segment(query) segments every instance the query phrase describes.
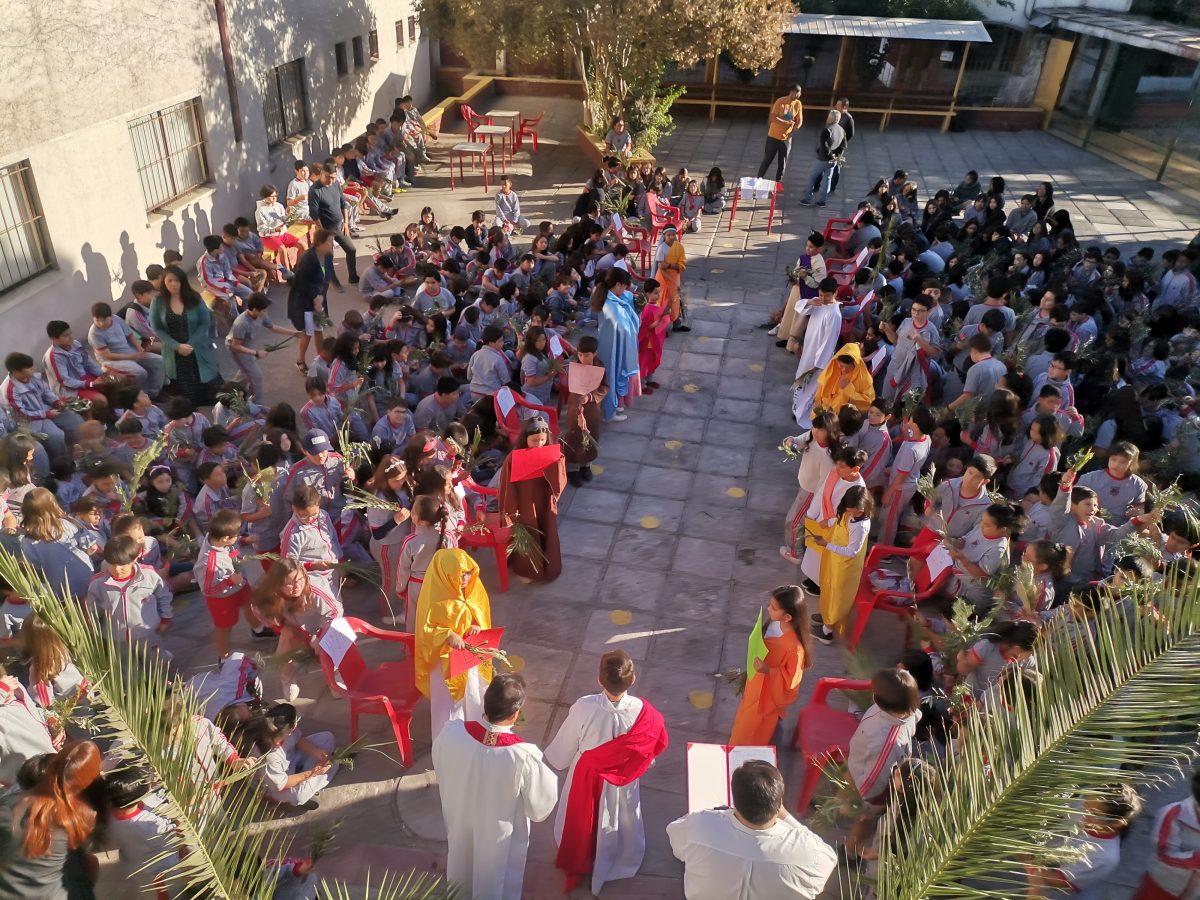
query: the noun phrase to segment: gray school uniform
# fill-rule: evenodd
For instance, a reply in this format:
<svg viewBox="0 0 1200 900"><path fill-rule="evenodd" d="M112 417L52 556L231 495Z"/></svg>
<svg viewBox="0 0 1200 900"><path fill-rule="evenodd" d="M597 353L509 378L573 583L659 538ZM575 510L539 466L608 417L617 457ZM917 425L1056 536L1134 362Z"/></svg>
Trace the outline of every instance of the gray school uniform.
<svg viewBox="0 0 1200 900"><path fill-rule="evenodd" d="M865 424L852 438L849 444L868 453L868 462L862 467L861 474L868 488L883 488L891 456L892 444L886 425L875 427Z"/></svg>
<svg viewBox="0 0 1200 900"><path fill-rule="evenodd" d="M105 568L93 577L88 587L87 598L117 640L131 641L138 640L157 644L159 637L154 630L162 621L172 619L172 595L158 574L148 565L135 565L131 578L122 581L117 579Z"/></svg>
<svg viewBox="0 0 1200 900"><path fill-rule="evenodd" d="M339 562L342 557L340 543L329 514L322 510L312 524L303 523L293 515L283 530L280 539L280 555L301 562L311 579L320 581L322 589L333 595L332 584L334 570L313 570L312 564L322 562Z"/></svg>
<svg viewBox="0 0 1200 900"><path fill-rule="evenodd" d="M1070 416L1060 408L1054 415L1060 427L1067 437L1078 437L1082 435L1085 423L1082 415ZM1023 433L1027 431L1032 423L1040 414L1032 407L1022 412L1021 419ZM1084 483L1081 478L1080 484ZM1083 478L1089 477L1085 475Z"/></svg>
<svg viewBox="0 0 1200 900"><path fill-rule="evenodd" d="M264 518L256 521L245 523L244 527L247 534L251 539L256 551L273 548L278 545L279 532L272 521L273 516L269 515ZM243 516L258 511L260 502L254 484L248 480L242 489L240 511ZM277 471L276 480L278 481L280 477Z"/></svg>
<svg viewBox="0 0 1200 900"><path fill-rule="evenodd" d="M18 770L26 760L42 754L55 752L43 715L27 690L22 685L11 691L6 685L0 684L0 784L11 785L15 783Z"/></svg>
<svg viewBox="0 0 1200 900"><path fill-rule="evenodd" d="M1012 499L1019 501L1029 490L1038 486L1042 477L1056 469L1060 455L1057 447L1051 449L1026 439L1020 455L1008 473L1006 494Z"/></svg>
<svg viewBox="0 0 1200 900"><path fill-rule="evenodd" d="M963 537L976 527L991 502L986 488L981 490L977 496L971 498L963 497L961 493L963 479L959 477L942 481L936 488L934 510L940 514L943 521L945 534L953 539Z"/></svg>
<svg viewBox="0 0 1200 900"><path fill-rule="evenodd" d="M548 375L550 368L548 359L528 353L523 357L521 365L522 389L527 398L536 403L546 406L551 405L551 396L554 385L554 378L536 386L529 386L525 384L525 378Z"/></svg>
<svg viewBox="0 0 1200 900"><path fill-rule="evenodd" d="M266 314L256 319L251 317L248 312L243 312L235 319L225 340L226 346L230 348L233 359L249 387L252 396L260 399L263 395L263 374L256 356L232 351L233 340L239 340L244 348L256 350L263 349L262 336L272 328L273 324Z"/></svg>
<svg viewBox="0 0 1200 900"><path fill-rule="evenodd" d="M977 697L981 697L990 687L996 684L1003 670L1013 665L1022 669L1036 669L1036 658L1031 656L1019 662L1007 660L999 650L999 644L987 639L975 643L968 652L980 665L965 679Z"/></svg>
<svg viewBox="0 0 1200 900"><path fill-rule="evenodd" d="M967 371L963 391L974 396L990 397L1001 379L1007 373L1007 368L1004 363L993 357L989 357L973 364Z"/></svg>
<svg viewBox="0 0 1200 900"><path fill-rule="evenodd" d="M236 560L238 551L231 547L214 547L210 545L208 536L201 538L199 552L193 569L196 581L205 598L222 598L236 594L244 584L238 576Z"/></svg>
<svg viewBox="0 0 1200 900"><path fill-rule="evenodd" d="M386 414L377 421L372 431L372 440L377 448L382 446L384 442L388 442L398 452L402 451L409 438L416 433L412 415L405 410L404 418L400 426L394 427Z"/></svg>
<svg viewBox="0 0 1200 900"><path fill-rule="evenodd" d="M994 574L1009 559L1009 540L1007 536L989 539L982 535L980 526L976 525L966 536L962 551L968 560L984 569L989 575ZM990 605L993 592L984 584L984 577L962 574L955 577L955 588L950 592L971 601L979 608Z"/></svg>
<svg viewBox="0 0 1200 900"><path fill-rule="evenodd" d="M992 306L982 302L971 306L964 320L964 325L976 325L980 323L984 314L990 309L999 309L1005 318L1004 332L1012 331L1016 324L1016 314L1008 305L1000 306Z"/></svg>
<svg viewBox="0 0 1200 900"><path fill-rule="evenodd" d="M1081 524L1071 512L1070 490L1060 490L1060 496L1050 505L1047 538L1072 549L1071 565L1067 580L1071 585L1082 585L1102 579L1108 566L1108 555L1114 545L1123 537L1138 527L1134 518L1120 527L1115 527L1097 516Z"/></svg>
<svg viewBox="0 0 1200 900"><path fill-rule="evenodd" d="M456 308L456 301L454 295L447 288L442 287L437 294L431 295L423 288L412 298L412 305L420 313L425 314L432 311L450 312Z"/></svg>
<svg viewBox="0 0 1200 900"><path fill-rule="evenodd" d="M310 400L303 405L300 411L299 418L303 430L319 429L325 432L332 440L338 433L343 411L340 402L333 395L327 395L325 406L319 406Z"/></svg>
<svg viewBox="0 0 1200 900"><path fill-rule="evenodd" d="M512 367L507 355L486 344L474 353L468 364L468 377L472 394L476 396L492 396L512 380Z"/></svg>
<svg viewBox="0 0 1200 900"><path fill-rule="evenodd" d="M437 400L436 394L429 394L418 403L413 415L414 424L417 429L431 429L439 433L450 423L460 418L469 410L471 403L469 395L460 394L459 401L452 407L443 407Z"/></svg>
<svg viewBox="0 0 1200 900"><path fill-rule="evenodd" d="M94 570L90 556L79 547L78 536L79 528L69 519L62 519L63 535L58 541L41 541L22 536L20 540L21 549L26 559L42 576L56 594L65 594L75 597L82 597L85 593Z"/></svg>
<svg viewBox="0 0 1200 900"><path fill-rule="evenodd" d="M1138 512L1144 510L1147 486L1145 481L1135 474L1129 474L1123 479L1114 479L1105 468L1081 475L1076 485L1090 488L1097 493L1103 518L1111 524L1120 524L1129 519L1128 508L1136 504Z"/></svg>

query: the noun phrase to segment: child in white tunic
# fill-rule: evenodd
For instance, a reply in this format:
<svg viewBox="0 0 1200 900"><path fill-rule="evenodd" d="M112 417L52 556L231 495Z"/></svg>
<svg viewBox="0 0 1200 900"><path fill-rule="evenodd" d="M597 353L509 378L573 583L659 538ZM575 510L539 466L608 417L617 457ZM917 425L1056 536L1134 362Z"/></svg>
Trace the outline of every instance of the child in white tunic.
<svg viewBox="0 0 1200 900"><path fill-rule="evenodd" d="M298 806L308 810L317 809L315 797L336 775L339 766L330 763L329 756L334 749L334 739L331 732L321 732L305 738L297 728L296 709L290 704L279 704L268 710L259 727L256 743L262 754L264 793L271 799L281 804Z"/></svg>

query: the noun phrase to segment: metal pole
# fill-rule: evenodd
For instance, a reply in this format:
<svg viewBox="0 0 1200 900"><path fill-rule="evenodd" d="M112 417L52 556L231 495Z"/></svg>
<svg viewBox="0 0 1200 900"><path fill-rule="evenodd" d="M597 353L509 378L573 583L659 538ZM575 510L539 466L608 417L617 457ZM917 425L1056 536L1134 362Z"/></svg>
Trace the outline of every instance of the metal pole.
<svg viewBox="0 0 1200 900"><path fill-rule="evenodd" d="M947 132L949 128L956 111L956 104L965 75L966 68L972 44L968 43L964 43L964 47L957 77L953 91L949 110L944 119L941 131L943 133Z"/></svg>
<svg viewBox="0 0 1200 900"><path fill-rule="evenodd" d="M240 113L240 103L237 89L236 76L229 29L225 0L214 0L214 4L217 20L229 100L235 142L241 143L243 139L243 125Z"/></svg>

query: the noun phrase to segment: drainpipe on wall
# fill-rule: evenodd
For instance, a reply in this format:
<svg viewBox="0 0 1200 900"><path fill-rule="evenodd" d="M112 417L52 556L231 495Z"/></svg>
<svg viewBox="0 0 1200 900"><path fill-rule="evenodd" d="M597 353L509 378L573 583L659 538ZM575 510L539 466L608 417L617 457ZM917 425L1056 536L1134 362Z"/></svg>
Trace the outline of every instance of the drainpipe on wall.
<svg viewBox="0 0 1200 900"><path fill-rule="evenodd" d="M240 105L228 23L228 19L225 0L214 0L214 4L219 33L227 87L235 142L241 143L243 139L243 125L240 113Z"/></svg>

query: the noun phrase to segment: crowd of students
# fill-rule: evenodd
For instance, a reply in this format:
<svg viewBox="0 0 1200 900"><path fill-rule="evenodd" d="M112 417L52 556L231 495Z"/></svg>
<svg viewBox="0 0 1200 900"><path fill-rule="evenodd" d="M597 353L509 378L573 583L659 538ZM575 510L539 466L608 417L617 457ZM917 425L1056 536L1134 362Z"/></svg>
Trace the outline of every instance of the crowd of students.
<svg viewBox="0 0 1200 900"><path fill-rule="evenodd" d="M636 781L667 744L662 715L633 694L634 663L619 650L601 658L598 693L578 701L544 758L569 774L562 798L539 750L512 733L526 695L519 675L494 675L489 660L451 677L449 655L492 626L489 598L467 549L498 529L512 529L511 570L531 582L561 574L556 505L567 485L587 486L605 422L624 421L640 393L652 393L668 336L686 330L684 236L724 207L724 178L715 167L704 183L631 164L623 123L613 123L609 157L584 186L568 227L543 220L532 235L510 178L501 179L494 216L477 209L466 224L444 228L429 205L359 271L354 242L367 218L392 219L391 199L431 165L425 127L405 97L393 116L320 163L302 164L283 194L265 184L255 212L205 240L195 288L176 253L148 269L124 309L97 302L84 343L65 321L50 321L41 373L29 354L8 353L0 393L0 512L5 546L28 561L56 594L83 604L121 642L140 642L165 659L176 596L197 591L210 615L214 668L196 676L216 692L199 721L201 778L261 758L261 791L271 802L310 811L336 772L333 736L296 730L296 663L281 664L276 704L232 636L241 621L281 659L317 642L342 616L345 583L378 577L383 623L414 633L417 688L428 698L450 845L448 874L484 897L520 897L529 825L558 807L559 864L571 885L590 875L593 888L637 873L646 846ZM873 678L874 700L850 746L850 775L870 812L855 823L843 858L871 860L873 820L913 773L908 759L948 741L954 727L945 696L960 684L983 704L1036 680L1037 635L1050 628L1081 629L1112 593L1100 587L1189 569L1200 534L1188 499L1157 506L1138 466L1152 452L1158 485L1197 464L1191 362L1200 329L1196 247L1122 258L1117 248L1080 247L1048 184L1005 214L1006 184L994 177L985 192L975 172L931 200L919 220L913 183L900 171L871 191L840 254L868 260L839 280L829 273L830 241L814 232L790 275L789 297L770 323L781 350L797 355L793 411L801 431L781 448L800 465L780 555L800 572L766 599L765 654L750 672L729 743L771 744L812 660L811 643L846 639L861 579L930 595L915 613L932 637ZM89 895L89 846L116 845L131 873L146 862L144 837L173 829L148 771L102 772L102 748L48 728L51 705L87 688L69 650L13 587L3 584L5 634L19 661L0 691L0 781L12 786L14 836L0 857L0 884L26 896ZM732 781L733 809L683 817L667 830L693 898L731 895L725 853L762 864L758 896L817 896L837 862L832 850L783 810L779 770L749 763ZM306 403L267 403L261 361L294 342ZM951 660L940 653L959 596L997 623L989 636ZM862 572L871 544L945 550L946 566ZM337 245L361 296L335 325L327 315ZM309 896L311 864L270 870L288 896ZM1050 885L1101 878L1114 865L1108 848L1103 866L1030 876ZM999 574L1020 563L1031 573L1032 598L1002 584ZM287 318L272 319L273 286L287 293ZM238 376L222 379L217 342L227 347ZM151 864L134 877L170 894ZM1069 452L1092 447L1093 463L1068 463ZM493 844L500 855L472 858L477 841ZM1127 822L1137 803L1113 794Z"/></svg>

